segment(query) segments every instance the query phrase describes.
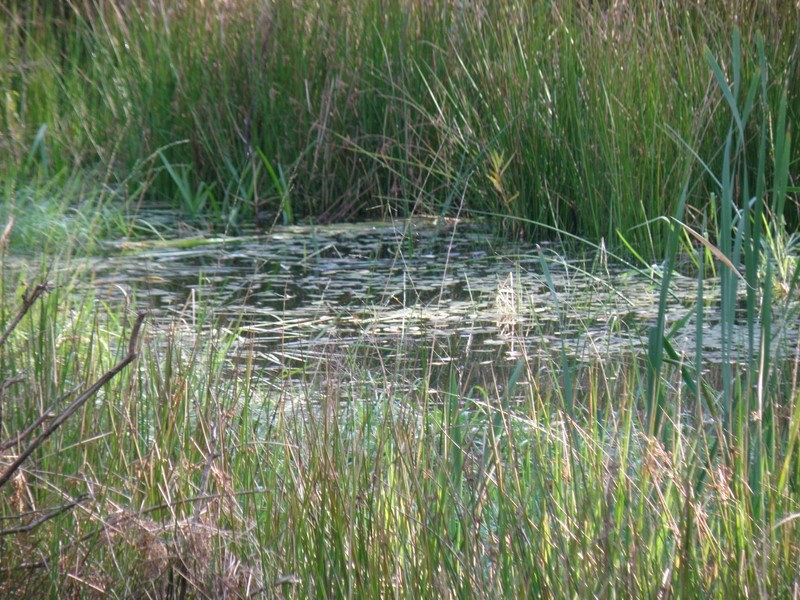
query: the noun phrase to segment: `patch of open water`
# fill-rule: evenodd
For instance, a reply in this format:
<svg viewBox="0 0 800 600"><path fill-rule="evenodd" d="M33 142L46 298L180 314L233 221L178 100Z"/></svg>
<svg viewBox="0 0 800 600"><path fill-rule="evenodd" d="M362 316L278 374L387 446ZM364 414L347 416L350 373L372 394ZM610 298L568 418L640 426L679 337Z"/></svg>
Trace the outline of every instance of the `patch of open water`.
<svg viewBox="0 0 800 600"><path fill-rule="evenodd" d="M208 327L225 327L238 332L240 346L252 351L266 370L300 366L311 359L341 359L347 349L372 348L386 361L399 359L423 345L435 350L434 363L513 365L520 356L553 358L564 351L576 362L612 357L643 356L646 351L647 328L655 321L660 281L624 267L608 266L599 254L581 258L567 258L559 246L524 244L497 239L479 224L464 222L435 223L423 220L315 226L277 227L269 235L209 240L112 245L107 256L86 261L85 278L105 299L121 301L134 295L137 306L150 306L156 323L180 318L189 321L208 314ZM720 361L720 343L718 281L708 278L704 283L704 361ZM667 317L672 324L693 311L697 301L697 281L691 277L675 276ZM694 320L690 318L674 341L677 349L690 355L694 349ZM776 328L775 336L797 338L796 322ZM745 348L746 327L737 325L734 335L740 348Z"/></svg>

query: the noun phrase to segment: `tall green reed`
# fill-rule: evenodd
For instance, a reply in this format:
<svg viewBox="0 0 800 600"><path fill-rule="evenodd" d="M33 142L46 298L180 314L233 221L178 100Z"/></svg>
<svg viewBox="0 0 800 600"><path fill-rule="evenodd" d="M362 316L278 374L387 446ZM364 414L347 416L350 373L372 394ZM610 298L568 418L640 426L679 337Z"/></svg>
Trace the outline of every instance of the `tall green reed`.
<svg viewBox="0 0 800 600"><path fill-rule="evenodd" d="M511 224L516 216L529 233L548 234L550 226L614 244L618 230L649 258L658 253L666 230L653 218L671 212L681 192L688 156L671 141L670 126L709 158L726 137L726 122L709 92L704 46L724 54L733 22L747 14L752 24L744 33L749 43L760 28L766 34L765 58L768 65L792 64L792 17L785 5L753 10L737 2L717 2L705 9L652 2L606 6L568 3L522 6L505 2L440 7L421 2L377 3L365 0L346 6L328 3L193 3L165 0L154 5L105 3L73 5L64 14L46 5L10 4L2 51L10 67L1 77L6 94L0 123L15 164L19 165L42 124L50 137L49 169L97 166L123 180L134 166L145 180L155 174L149 193L172 199L182 184L157 166L159 149L171 165L185 166L193 191L203 182L219 195L209 219L247 223L262 209L285 213L286 190L291 190L292 217L313 216L322 221L372 215L456 212L460 203L467 212L493 214ZM787 115L796 113L795 69L774 71L787 93ZM686 198L690 207L701 206L712 183L708 179ZM494 187L492 157L503 157L503 192ZM284 181L255 175L263 167L259 151ZM768 104L775 111L778 100L768 93Z"/></svg>
<svg viewBox="0 0 800 600"><path fill-rule="evenodd" d="M757 36L752 63L745 62L739 30L734 32L727 71L710 50L705 56L730 120L719 157L719 171L700 158L701 167L717 187L707 207L709 231L696 231L686 222L688 183L670 226L657 322L650 330L647 403L649 435L673 441L683 421L666 390L663 378L665 364L683 361L672 348L672 341L685 322L667 332L665 317L666 300L682 237L697 247L698 287L696 305L687 316L695 318L693 369L680 368L682 382L698 400L690 414L703 436L692 444L699 460L692 475L694 494L714 483L713 475L723 468L732 474L732 493L739 504L730 516L731 550L740 565L763 559L765 571L755 578L761 590L769 589L772 567L764 558L768 545L776 543L778 522L783 512L795 510L780 470L796 452L788 433L794 429L793 415L780 414L780 407L793 402L785 380L791 363L789 342L782 327L796 312L792 299L782 303L775 295L776 262L785 251L769 240L787 240L785 213L788 188L790 139L786 118L786 91L780 92L777 111L773 112L768 67L763 38ZM718 386L711 383L703 343L704 323L718 323L721 347ZM710 305L702 290L707 259L714 263L719 276L720 296L718 307ZM795 289L788 290L789 297L795 297Z"/></svg>
<svg viewBox="0 0 800 600"><path fill-rule="evenodd" d="M641 410L648 371L636 360L603 356L586 362L528 355L526 339L553 334L549 324L511 331L520 361L475 366L457 361L459 335L407 347L390 362L370 341L320 348L326 362L307 361L301 369L268 369L244 338L210 331L214 316L201 310L151 325L137 364L43 450L29 466L27 489L40 507L56 505L66 495L90 494L90 501L25 538L14 539L20 560L36 551L49 560L32 571L39 586L52 596L100 590L125 597L137 589L162 597L186 585L207 595L243 596L264 585L292 596L339 595L600 596L616 593L638 597L667 593L729 597L759 585L789 591L796 571L789 552L796 537L795 469L780 451L784 492L762 486L774 529L762 528L752 519L752 499L724 452L711 456L708 449L718 429L695 417L696 397L683 391L681 371L665 373L662 390L672 424L653 435ZM39 402L27 404L37 386L45 397L106 368L122 349L127 318L112 302L58 290L38 317L31 319L0 363L8 371L38 373L35 386L4 393L4 406L28 415L38 414ZM27 586L31 571L11 562L1 585ZM3 517L20 516L11 494L0 496ZM707 484L696 485L699 471L705 471Z"/></svg>

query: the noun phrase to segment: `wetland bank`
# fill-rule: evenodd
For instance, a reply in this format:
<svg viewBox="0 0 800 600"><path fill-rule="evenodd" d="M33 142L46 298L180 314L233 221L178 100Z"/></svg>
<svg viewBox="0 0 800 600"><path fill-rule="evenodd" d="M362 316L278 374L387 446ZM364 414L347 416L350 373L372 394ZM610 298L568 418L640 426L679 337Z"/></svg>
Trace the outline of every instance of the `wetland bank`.
<svg viewBox="0 0 800 600"><path fill-rule="evenodd" d="M0 595L11 597L219 598L224 597L795 597L800 583L797 237L797 150L790 142L798 112L797 7L792 3L545 3L307 2L160 2L8 3L0 9L0 88L2 263L0 371Z"/></svg>

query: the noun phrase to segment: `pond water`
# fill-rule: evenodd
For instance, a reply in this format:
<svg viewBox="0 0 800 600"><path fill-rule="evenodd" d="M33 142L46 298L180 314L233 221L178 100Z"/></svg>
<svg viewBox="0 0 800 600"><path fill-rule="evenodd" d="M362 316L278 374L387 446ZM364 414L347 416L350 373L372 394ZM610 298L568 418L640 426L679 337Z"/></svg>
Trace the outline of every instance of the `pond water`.
<svg viewBox="0 0 800 600"><path fill-rule="evenodd" d="M208 326L237 331L239 346L253 352L262 370L297 368L313 359L340 360L349 351L368 348L379 361L398 361L421 346L435 351L429 359L433 364L515 364L521 357L559 357L563 351L575 362L614 357L638 357L646 353L647 327L654 322L659 294L659 278L624 266L611 266L599 250L581 258L566 258L560 246L515 243L497 239L481 224L453 221L437 223L424 219L409 221L275 228L269 235L168 242L123 243L110 245L107 256L91 259L85 265L86 281L106 300L118 303L135 296L137 306L150 306L155 324L182 320L192 329L199 318ZM704 285L704 359L719 360L718 283L709 278ZM692 311L697 300L697 282L693 277L675 276L667 319L674 323ZM693 351L693 321L687 322L675 343L679 350ZM796 322L782 328L779 335L796 337ZM742 326L735 331L743 346L746 333Z"/></svg>

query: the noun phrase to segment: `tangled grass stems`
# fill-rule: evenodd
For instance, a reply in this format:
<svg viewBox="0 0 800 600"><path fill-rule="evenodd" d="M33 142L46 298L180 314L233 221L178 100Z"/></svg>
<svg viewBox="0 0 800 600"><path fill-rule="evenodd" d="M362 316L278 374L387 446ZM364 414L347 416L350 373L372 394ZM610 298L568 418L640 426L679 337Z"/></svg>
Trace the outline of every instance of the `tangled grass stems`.
<svg viewBox="0 0 800 600"><path fill-rule="evenodd" d="M629 247L663 251L660 310L643 360L607 355L585 363L568 356L529 356L523 338L549 332L506 325L518 359L512 368L458 365L445 339L399 354L391 365L367 342L323 365L267 372L235 332L213 331L213 313L148 328L139 359L45 439L0 490L5 557L0 570L0 595L153 597L466 596L793 596L798 585L798 349L787 325L796 315L797 267L790 277L787 222L793 159L789 126L796 101L790 68L774 87L770 67L787 54L787 36L769 8L754 8L752 23L776 23L769 46L754 32L734 33L726 54L730 4L673 15L665 7L618 5L635 16L630 27L613 12L557 2L545 10L502 5L503 27L487 19L478 3L432 18L430 4L389 5L385 30L373 27L378 5L365 1L361 12L327 4L320 13L279 2L265 16L243 1L222 16L213 6L165 2L149 13L136 4L32 9L11 3L2 45L19 72L5 105L0 117L14 161L4 180L6 190L50 193L71 162L134 163L145 173L140 184L169 196L176 184L188 213L204 207L226 218L269 197L288 220L294 213L347 213L365 198L417 198L426 212L446 212L449 197L515 222L563 231L575 220L595 240L665 213L663 237L647 226ZM71 273L61 273L52 293L24 316L0 347L3 471L11 464L14 435L56 411L127 355L127 310L81 288ZM685 316L669 324L665 307L681 251L696 271L697 297ZM702 284L709 274L720 277L721 363L707 356L702 337L713 310ZM0 313L5 330L18 300L4 265ZM677 113L674 146L659 138L663 112ZM677 337L694 323L694 353L678 349ZM629 49L641 50L641 66L610 60ZM512 279L504 305L512 313L527 309L515 296ZM48 37L54 19L74 19L76 27ZM31 153L20 150L32 126L37 132ZM710 40L702 73L694 51ZM541 252L541 268L554 291L548 257ZM83 57L90 49L99 57L85 73ZM775 302L774 274L779 272L783 301ZM744 340L734 340L736 320L744 322ZM160 171L141 156L163 157ZM642 198L661 201L648 215ZM703 107L698 120L678 113ZM287 59L264 50L286 47ZM686 55L662 52L677 43ZM327 28L335 20L355 29Z"/></svg>
<svg viewBox="0 0 800 600"><path fill-rule="evenodd" d="M260 380L258 363L247 352L231 364L231 338L202 336L178 322L150 329L137 364L103 392L97 404L63 426L60 435L47 440L22 471L20 481L2 490L3 520L64 505L64 498L87 494L85 503L7 541L18 560L3 564L3 592L126 596L170 597L185 591L197 597L287 594L291 597L454 594L487 597L516 595L601 596L611 593L739 596L745 587L773 592L793 589L797 564L790 549L797 533L794 471L765 470L760 494L769 511L759 512L737 462L722 461L711 449L719 430L683 384L680 369L668 369L664 383L670 423L657 437L648 432L645 364L608 359L564 369L560 361L522 355L511 378L492 368L470 374L454 363L426 367L424 381L406 379L430 354L410 355L383 369L365 368L364 355L309 374L304 384ZM97 349L119 347L121 321L94 314L98 326L73 330L84 332L79 344L58 332L80 306L63 304L29 325L57 335L43 344L33 335L11 335L16 370L68 383L105 370ZM39 403L25 403L31 380L4 392L4 402L23 422L39 412ZM81 353L76 361L46 359L38 348L64 348ZM785 464L796 450L775 440L775 464ZM798 414L791 396L783 409L788 416ZM708 484L693 485L701 471ZM74 295L63 295L60 302L76 302Z"/></svg>
<svg viewBox="0 0 800 600"><path fill-rule="evenodd" d="M776 115L784 89L789 120L798 114L795 8L789 2L753 5L735 0L721 0L702 7L651 1L634 3L555 2L544 6L506 2L440 6L415 0L385 3L363 0L347 5L310 1L195 3L182 0L162 0L156 3L83 2L59 4L12 2L3 7L0 86L7 91L0 117L3 145L10 157L0 175L23 186L38 178L79 169L100 173L101 182L128 182L129 192L143 189L181 210L186 220L223 229L308 217L324 221L373 216L452 213L463 196L466 210L497 214L498 225L542 236L559 229L615 245L619 231L648 261L659 254L669 230L657 217L674 213L693 159L675 139L673 131L717 169L729 122L719 87L709 84L705 47L716 56L728 56L733 28L742 26L740 71L745 78L764 67L755 42L760 31L768 42L760 49L772 76L762 109ZM714 188L713 178L699 176L686 204L702 213ZM792 148L786 160L798 160Z"/></svg>

